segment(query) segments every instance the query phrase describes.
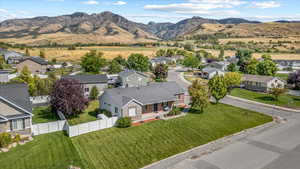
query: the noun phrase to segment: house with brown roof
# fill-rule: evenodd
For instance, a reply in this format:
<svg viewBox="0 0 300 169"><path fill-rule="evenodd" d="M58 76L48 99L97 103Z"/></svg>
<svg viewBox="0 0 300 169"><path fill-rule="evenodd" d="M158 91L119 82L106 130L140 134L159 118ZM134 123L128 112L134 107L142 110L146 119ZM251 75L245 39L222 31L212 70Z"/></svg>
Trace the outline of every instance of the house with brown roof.
<svg viewBox="0 0 300 169"><path fill-rule="evenodd" d="M242 87L246 88L245 89L262 92L269 92L272 88L277 87L284 88L285 84L285 81L277 77L267 76L256 75L245 74L242 78Z"/></svg>
<svg viewBox="0 0 300 169"><path fill-rule="evenodd" d="M16 68L17 67L18 72L21 72L25 66L27 66L29 70L32 74L43 74L47 71L48 67L48 62L42 58L38 57L28 57L23 59L17 64Z"/></svg>
<svg viewBox="0 0 300 169"><path fill-rule="evenodd" d="M6 132L24 134L29 135L31 134L32 118L33 114L32 113L32 106L29 97L28 88L26 84L3 84L1 85L0 86L0 133L2 132Z"/></svg>

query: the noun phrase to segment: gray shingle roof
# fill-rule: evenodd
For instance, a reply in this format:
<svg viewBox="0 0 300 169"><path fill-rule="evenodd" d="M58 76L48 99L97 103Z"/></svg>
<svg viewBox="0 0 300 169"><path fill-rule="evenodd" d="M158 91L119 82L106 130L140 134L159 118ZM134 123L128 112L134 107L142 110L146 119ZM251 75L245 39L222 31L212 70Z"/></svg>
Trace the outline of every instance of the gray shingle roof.
<svg viewBox="0 0 300 169"><path fill-rule="evenodd" d="M42 58L40 57L27 57L23 59L19 62L22 62L26 60L30 60L37 63L41 65L48 65L48 62Z"/></svg>
<svg viewBox="0 0 300 169"><path fill-rule="evenodd" d="M126 70L121 72L118 74L119 76L125 78L131 75L136 73L137 74L147 77L148 77L148 76L141 72L133 70Z"/></svg>
<svg viewBox="0 0 300 169"><path fill-rule="evenodd" d="M256 75L244 74L242 78L243 81L249 81L258 82L262 82L266 83L274 79L274 78L278 78L277 77L267 76Z"/></svg>
<svg viewBox="0 0 300 169"><path fill-rule="evenodd" d="M32 106L29 97L28 88L26 84L3 84L1 85L0 86L0 100L10 106L15 108L24 113L26 111L30 113L32 112ZM1 115L1 111L0 113ZM23 109L25 110L22 110Z"/></svg>
<svg viewBox="0 0 300 169"><path fill-rule="evenodd" d="M108 82L108 78L106 74L101 74L99 75L72 75L64 76L61 78L72 79L77 80L79 83L86 84L104 83L106 83Z"/></svg>
<svg viewBox="0 0 300 169"><path fill-rule="evenodd" d="M152 83L147 86L137 87L125 88L121 88L107 89L101 97L107 97L113 100L111 101L119 106L123 106L132 100L135 100L144 105L145 105L164 102L169 101L176 101L178 98L174 95L184 93L184 90L175 82L166 82L162 83Z"/></svg>
<svg viewBox="0 0 300 169"><path fill-rule="evenodd" d="M210 67L204 67L206 68L202 69L202 72L206 72L210 74L211 73L215 72L216 71L222 71L216 68Z"/></svg>
<svg viewBox="0 0 300 169"><path fill-rule="evenodd" d="M4 55L4 59L7 60L9 59L7 58L13 58L11 57L18 58L22 58L23 56L24 55L18 52L12 51L5 50L7 49L0 48L0 55Z"/></svg>

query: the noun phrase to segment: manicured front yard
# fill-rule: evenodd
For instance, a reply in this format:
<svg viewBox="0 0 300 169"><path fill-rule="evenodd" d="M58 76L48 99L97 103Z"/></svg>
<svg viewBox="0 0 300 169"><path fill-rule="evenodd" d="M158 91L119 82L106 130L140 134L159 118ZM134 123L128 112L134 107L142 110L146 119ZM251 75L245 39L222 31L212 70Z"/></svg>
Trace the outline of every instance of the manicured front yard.
<svg viewBox="0 0 300 169"><path fill-rule="evenodd" d="M274 76L281 78L283 80L287 81L289 74L280 74L278 73Z"/></svg>
<svg viewBox="0 0 300 169"><path fill-rule="evenodd" d="M113 128L83 135L73 138L72 141L83 159L83 162L86 168L103 168L118 169L122 168L131 169L136 169L173 155L214 140L240 131L244 129L249 128L271 121L271 117L234 107L220 104L218 105L212 105L202 114L190 114L184 117L166 121L160 120L144 124L140 126L123 129Z"/></svg>
<svg viewBox="0 0 300 169"><path fill-rule="evenodd" d="M280 96L278 101L276 101L272 95L265 93L254 92L249 90L242 89L236 88L238 89L234 89L231 93L232 96L234 96L238 97L255 101L263 103L275 105L285 107L300 109L300 97L289 95L287 94Z"/></svg>
<svg viewBox="0 0 300 169"><path fill-rule="evenodd" d="M49 134L35 137L35 141L27 145L18 147L8 153L0 153L0 169L7 169L13 166L17 169L42 168L54 169L55 168L66 168L72 161L84 169L124 169L136 169L192 148L236 132L272 121L271 117L254 112L222 104L211 105L201 114L188 114L187 116L166 121L160 120L134 127L124 129L112 128L86 134L69 139L60 133Z"/></svg>
<svg viewBox="0 0 300 169"><path fill-rule="evenodd" d="M73 164L73 165L81 167L82 165L81 159L73 144L71 139L70 139L61 132L56 132L58 133L47 134L34 137L34 141L24 144L26 145L19 146L6 153L0 153L0 168L3 169L67 169L69 165Z"/></svg>
<svg viewBox="0 0 300 169"><path fill-rule="evenodd" d="M40 106L42 107L37 107L33 108L33 112L34 116L33 115L32 120L34 124L37 123L43 123L55 121L60 120L57 114L51 111L51 108L47 106Z"/></svg>
<svg viewBox="0 0 300 169"><path fill-rule="evenodd" d="M79 115L68 119L68 123L71 125L76 125L78 124L92 121L97 120L97 111L99 108L99 101L97 100L93 101L91 101L86 109L82 114L79 114Z"/></svg>

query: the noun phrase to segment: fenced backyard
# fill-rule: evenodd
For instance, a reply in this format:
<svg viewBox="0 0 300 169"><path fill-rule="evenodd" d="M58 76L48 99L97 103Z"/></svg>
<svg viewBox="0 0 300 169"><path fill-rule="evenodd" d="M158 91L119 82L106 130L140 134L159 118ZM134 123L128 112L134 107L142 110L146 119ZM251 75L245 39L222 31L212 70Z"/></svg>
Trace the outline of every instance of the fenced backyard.
<svg viewBox="0 0 300 169"><path fill-rule="evenodd" d="M67 135L70 137L78 136L79 135L108 128L114 127L118 118L119 117L113 117L109 118L103 114L98 115L101 119L93 121L75 125L70 125L62 113L58 112L58 116L59 116L61 120L45 123L39 123L32 125L32 131L33 135L37 135L55 132L60 131L66 131Z"/></svg>

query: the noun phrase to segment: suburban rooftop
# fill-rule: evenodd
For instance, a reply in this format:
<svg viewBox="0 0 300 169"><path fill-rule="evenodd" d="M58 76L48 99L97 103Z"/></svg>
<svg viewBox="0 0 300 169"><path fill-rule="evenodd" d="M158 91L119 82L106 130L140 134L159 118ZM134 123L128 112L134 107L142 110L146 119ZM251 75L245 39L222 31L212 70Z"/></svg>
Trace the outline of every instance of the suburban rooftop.
<svg viewBox="0 0 300 169"><path fill-rule="evenodd" d="M108 82L108 78L106 74L101 74L97 75L71 75L63 76L62 78L68 79L72 79L76 80L80 83L84 84L101 83L106 83Z"/></svg>
<svg viewBox="0 0 300 169"><path fill-rule="evenodd" d="M160 102L175 101L177 100L176 94L180 94L184 93L184 90L175 82L165 82L161 83L150 83L149 85L145 86L137 87L125 88L121 88L107 89L101 97L110 97L113 101L116 104L122 106L126 104L132 100L134 100L144 105L156 103Z"/></svg>
<svg viewBox="0 0 300 169"><path fill-rule="evenodd" d="M274 78L281 79L277 77L268 76L256 75L244 74L242 78L243 81L247 81L260 82L264 82L266 83L274 79Z"/></svg>

